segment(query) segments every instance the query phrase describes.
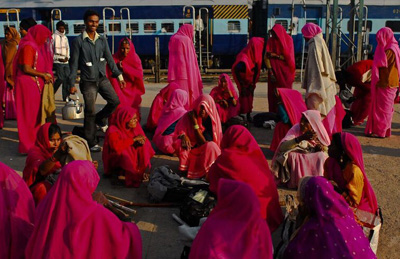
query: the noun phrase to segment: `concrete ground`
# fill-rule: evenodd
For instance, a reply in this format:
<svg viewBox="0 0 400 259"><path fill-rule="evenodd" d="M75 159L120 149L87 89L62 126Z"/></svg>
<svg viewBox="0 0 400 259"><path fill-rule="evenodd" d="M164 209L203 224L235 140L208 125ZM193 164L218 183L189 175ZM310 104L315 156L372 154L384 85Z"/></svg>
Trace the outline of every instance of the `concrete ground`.
<svg viewBox="0 0 400 259"><path fill-rule="evenodd" d="M396 202L400 200L399 190L400 182L400 175L399 171L400 159L400 105L396 104L392 127L392 136L387 139L366 138L363 133L366 124L346 130L357 136L363 147L366 172L378 198L378 203L382 208L385 221L380 233L380 239L378 253L378 258L395 258L393 252L400 251L400 221ZM143 257L148 259L155 258L180 258L183 246L177 229L178 225L172 218L172 213L179 214L179 208L145 208L135 207L137 214L133 216L133 220L137 224L141 231L143 242ZM22 172L26 157L17 153L18 139L16 121L5 121L4 127L0 132L0 161L8 165L17 171ZM103 165L101 161L101 153L92 153L93 159L99 161L98 171L101 178L97 190L132 201L145 203L149 202L146 184L136 189L111 184L110 180L103 177ZM145 82L146 92L143 98L142 107L142 125L145 124L153 98L166 83L159 83ZM252 127L250 130L262 149L270 164L273 154L268 148L272 139L273 131L262 128ZM255 94L253 115L259 112L268 111L267 94L267 86L266 82L259 82ZM61 109L64 104L61 100L61 95L59 90L56 96L58 122L64 132L70 132L75 125L82 125L83 120L69 121L61 120ZM152 161L152 169L162 165L168 165L176 172L178 165L178 159L160 154L156 154ZM217 81L212 82L205 82L204 92L209 93ZM280 197L283 201L283 194L296 192L279 188ZM101 109L105 103L102 98L98 98L97 108ZM279 240L279 233L275 232L273 237L275 245ZM296 83L294 88L304 93L300 88L300 84Z"/></svg>

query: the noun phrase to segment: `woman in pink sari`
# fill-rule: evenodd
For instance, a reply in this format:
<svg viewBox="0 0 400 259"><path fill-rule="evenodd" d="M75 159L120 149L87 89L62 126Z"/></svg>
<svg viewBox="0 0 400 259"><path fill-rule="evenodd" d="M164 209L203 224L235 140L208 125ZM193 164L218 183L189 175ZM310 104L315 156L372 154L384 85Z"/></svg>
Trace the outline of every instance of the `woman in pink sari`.
<svg viewBox="0 0 400 259"><path fill-rule="evenodd" d="M159 120L159 123L155 132L153 139L154 143L161 152L171 155L175 154L175 150L173 146L174 138L174 133L176 125L183 115L187 112L186 107L188 100L188 95L186 91L180 89L176 89L171 95L169 99L162 110L162 114Z"/></svg>
<svg viewBox="0 0 400 259"><path fill-rule="evenodd" d="M221 144L221 154L212 166L209 172L210 191L217 193L219 183L221 178L236 180L247 183L251 187L258 198L261 209L261 217L267 220L268 225L271 232L275 231L283 221L283 217L279 202L279 198L276 186L267 161L256 141L249 131L245 127L236 125L228 128L223 137Z"/></svg>
<svg viewBox="0 0 400 259"><path fill-rule="evenodd" d="M307 176L322 176L324 163L327 157L327 151L330 144L330 138L321 120L321 117L318 111L312 110L308 110L304 112L303 111L300 123L294 125L282 140L278 147L273 159L271 169L275 176L277 182L287 185L288 188L297 188L300 178Z"/></svg>
<svg viewBox="0 0 400 259"><path fill-rule="evenodd" d="M192 106L193 103L202 93L203 86L200 71L198 65L197 57L193 42L194 30L193 25L189 24L183 24L175 34L170 38L169 45L168 83L176 82L180 87L180 89L186 90L189 96L188 108Z"/></svg>
<svg viewBox="0 0 400 259"><path fill-rule="evenodd" d="M230 118L237 116L239 112L238 97L237 93L229 76L225 73L220 75L218 85L211 90L210 94L213 98L216 104L217 109L222 123L226 123Z"/></svg>
<svg viewBox="0 0 400 259"><path fill-rule="evenodd" d="M276 88L277 102L277 111L280 121L276 125L274 132L272 141L270 146L270 150L274 152L276 151L281 141L286 135L292 126L300 122L302 116L302 112L306 111L307 108L302 98L301 93L296 90L285 88Z"/></svg>
<svg viewBox="0 0 400 259"><path fill-rule="evenodd" d="M92 196L98 184L100 179L96 170L92 163L88 161L73 161L64 167L55 185L36 210L35 219L35 228L26 249L26 258L100 258L142 258L142 243L139 230L135 224L130 222L121 222L112 212L104 207L110 205L103 199L100 204L93 200Z"/></svg>
<svg viewBox="0 0 400 259"><path fill-rule="evenodd" d="M193 103L193 109L185 114L179 121L175 128L174 147L179 158L179 170L182 172L187 173L187 178L196 179L206 176L211 166L220 154L220 144L222 137L222 129L220 119L214 101L210 95L203 94Z"/></svg>
<svg viewBox="0 0 400 259"><path fill-rule="evenodd" d="M160 91L156 96L153 101L151 106L147 120L146 126L146 130L153 131L157 128L158 122L162 113L162 111L164 106L170 98L171 94L177 89L181 89L181 87L177 84L173 82L172 82L160 90ZM184 108L188 108L187 106Z"/></svg>
<svg viewBox="0 0 400 259"><path fill-rule="evenodd" d="M264 44L264 39L260 37L252 37L249 41L247 46L237 55L236 60L232 67L232 74L238 88L239 92L240 113L247 114L248 121L251 121L251 114L253 106L254 91L260 75L261 67L263 58L262 55Z"/></svg>
<svg viewBox="0 0 400 259"><path fill-rule="evenodd" d="M302 88L306 89L306 96L305 101L308 109L319 111L323 119L323 123L330 137L334 133L342 131L342 121L345 115L345 113L340 100L336 95L337 91L336 86L336 81L335 70L329 52L322 34L322 30L319 26L312 23L307 23L302 29L303 36L308 44L308 53L305 68L305 74Z"/></svg>
<svg viewBox="0 0 400 259"><path fill-rule="evenodd" d="M21 259L25 258L24 254L27 243L33 231L33 227L35 206L32 195L21 177L13 170L4 164L0 162L0 258L9 259Z"/></svg>
<svg viewBox="0 0 400 259"><path fill-rule="evenodd" d="M210 259L225 258L233 259L252 258L261 258L272 259L273 246L269 229L267 223L260 215L260 205L255 194L250 186L243 182L226 179L220 179L218 186L218 203L202 226L193 242L189 257L191 259L201 259L206 258Z"/></svg>
<svg viewBox="0 0 400 259"><path fill-rule="evenodd" d="M19 153L27 153L30 148L34 145L37 133L41 124L41 115L42 93L45 82L50 82L54 79L52 70L53 64L53 57L51 39L51 31L42 25L36 25L30 28L27 35L20 41L19 48L14 61L16 97L17 116L17 120L19 140Z"/></svg>
<svg viewBox="0 0 400 259"><path fill-rule="evenodd" d="M292 37L288 34L283 26L279 24L275 24L270 31L271 35L267 42L266 62L268 70L268 103L270 112L277 112L277 103L278 101L275 94L275 89L280 88L291 88L295 78L295 67L294 46Z"/></svg>
<svg viewBox="0 0 400 259"><path fill-rule="evenodd" d="M329 158L326 160L324 168L325 168L324 176L335 183L335 188L345 199L350 206L356 208L375 214L378 208L376 196L371 186L365 173L365 169L363 159L361 145L355 136L349 133L342 132L333 135L332 142L329 148Z"/></svg>
<svg viewBox="0 0 400 259"><path fill-rule="evenodd" d="M150 159L154 156L154 151L149 141L146 137L138 121L139 116L138 111L131 107L127 106L120 106L115 113L115 119L114 124L111 124L107 131L104 143L102 157L104 165L104 171L107 176L114 173L120 176L119 179L124 180L127 187L139 187L141 183L146 177L145 172L151 168Z"/></svg>
<svg viewBox="0 0 400 259"><path fill-rule="evenodd" d="M113 56L115 62L120 70L123 71L123 76L126 83L126 87L122 89L117 78L112 77L112 74L110 70L107 65L107 76L112 84L119 98L121 106L130 106L138 110L140 109L140 105L142 100L141 97L145 92L144 84L143 79L143 70L141 61L135 50L135 48L133 44L129 38L124 38L120 41L118 51Z"/></svg>
<svg viewBox="0 0 400 259"><path fill-rule="evenodd" d="M352 258L356 259L377 258L371 248L368 240L365 236L362 229L354 220L353 212L342 197L334 191L333 187L327 180L322 177L306 177L300 184L298 193L300 204L300 218L305 220L296 224L300 226L293 236L285 251L283 258L307 258L311 259L328 258Z"/></svg>
<svg viewBox="0 0 400 259"><path fill-rule="evenodd" d="M391 124L394 111L393 107L397 89L399 87L400 69L400 54L399 43L395 38L392 30L388 27L384 27L377 32L376 37L378 44L375 51L372 69L371 88L371 95L372 103L365 131L365 135L382 138L391 136Z"/></svg>

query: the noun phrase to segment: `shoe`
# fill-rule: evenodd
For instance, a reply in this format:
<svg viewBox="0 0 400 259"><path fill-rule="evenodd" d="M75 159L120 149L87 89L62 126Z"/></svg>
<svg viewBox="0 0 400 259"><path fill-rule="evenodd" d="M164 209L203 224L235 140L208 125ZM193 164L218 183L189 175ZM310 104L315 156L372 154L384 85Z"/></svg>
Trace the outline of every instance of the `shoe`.
<svg viewBox="0 0 400 259"><path fill-rule="evenodd" d="M101 152L102 151L102 147L97 144L89 149L91 150L89 151L94 152Z"/></svg>
<svg viewBox="0 0 400 259"><path fill-rule="evenodd" d="M99 130L100 130L105 133L107 131L108 127L108 125L104 123L104 120L96 120L95 122Z"/></svg>
<svg viewBox="0 0 400 259"><path fill-rule="evenodd" d="M106 133L107 129L108 129L108 125L102 126L97 125L99 130L100 130L104 133Z"/></svg>

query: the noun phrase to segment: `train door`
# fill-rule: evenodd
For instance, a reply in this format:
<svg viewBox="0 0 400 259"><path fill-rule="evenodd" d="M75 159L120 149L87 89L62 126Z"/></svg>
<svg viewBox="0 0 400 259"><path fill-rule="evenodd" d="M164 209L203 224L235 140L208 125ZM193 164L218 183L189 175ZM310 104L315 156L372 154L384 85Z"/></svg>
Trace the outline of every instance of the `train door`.
<svg viewBox="0 0 400 259"><path fill-rule="evenodd" d="M103 21L104 35L108 40L108 35L111 35L111 48L112 54L114 54L115 40L115 23L113 22L115 19L115 11L113 8L109 7L105 7L104 9L103 7ZM106 13L107 11L111 11L112 15L109 20L106 17Z"/></svg>
<svg viewBox="0 0 400 259"><path fill-rule="evenodd" d="M130 18L130 11L128 7L125 7L120 9L120 18L122 22L124 20L123 15L123 11L126 11L127 15L127 22L128 22L126 26L125 27L125 33L127 36L128 34L131 41L132 39L132 30L131 26L132 26Z"/></svg>
<svg viewBox="0 0 400 259"><path fill-rule="evenodd" d="M200 8L198 13L198 17L196 17L195 25L195 29L198 39L197 47L199 55L199 61L200 69L204 69L202 67L209 68L210 64L210 43L209 38L210 40L209 12L208 8L204 7L203 7L201 8Z"/></svg>

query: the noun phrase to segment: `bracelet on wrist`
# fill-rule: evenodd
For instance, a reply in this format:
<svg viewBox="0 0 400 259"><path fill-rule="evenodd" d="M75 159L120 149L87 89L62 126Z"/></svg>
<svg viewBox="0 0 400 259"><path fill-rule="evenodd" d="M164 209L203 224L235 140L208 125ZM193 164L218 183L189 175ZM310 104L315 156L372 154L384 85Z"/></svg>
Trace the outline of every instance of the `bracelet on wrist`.
<svg viewBox="0 0 400 259"><path fill-rule="evenodd" d="M195 125L194 126L195 131L196 130L200 128L198 124L197 124Z"/></svg>

